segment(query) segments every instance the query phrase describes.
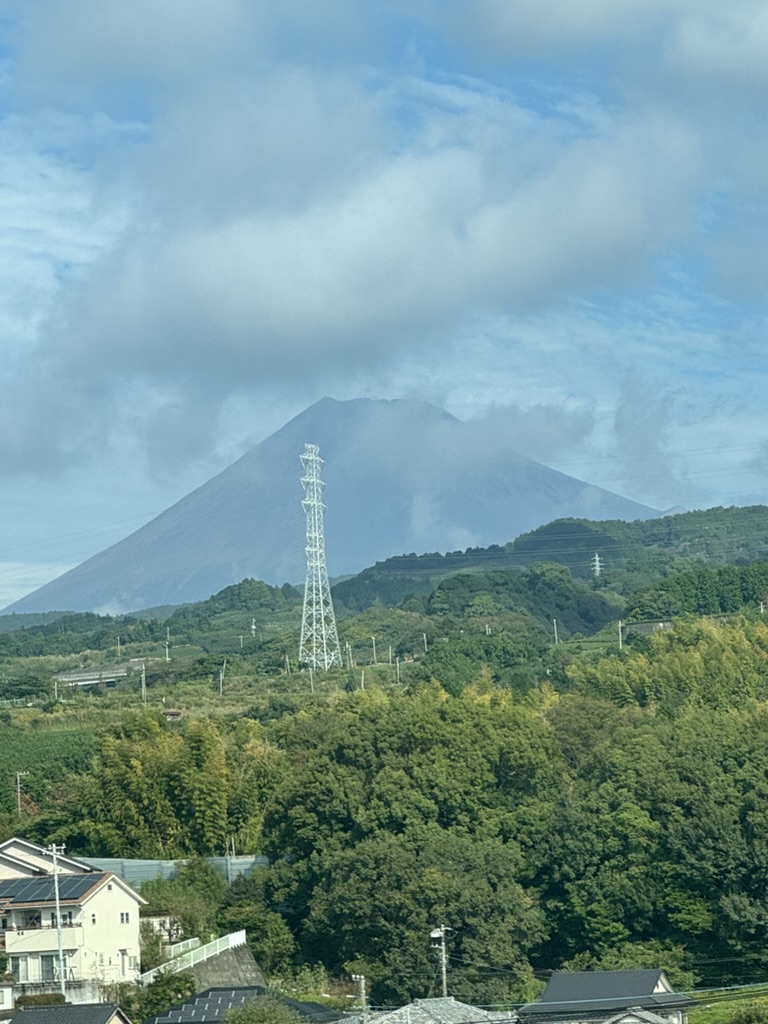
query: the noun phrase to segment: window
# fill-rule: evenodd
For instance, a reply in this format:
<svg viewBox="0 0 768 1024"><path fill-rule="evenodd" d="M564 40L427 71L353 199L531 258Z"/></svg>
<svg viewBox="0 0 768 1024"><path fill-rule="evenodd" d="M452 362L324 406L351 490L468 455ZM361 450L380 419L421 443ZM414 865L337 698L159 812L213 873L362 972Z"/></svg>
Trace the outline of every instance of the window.
<svg viewBox="0 0 768 1024"><path fill-rule="evenodd" d="M129 912L121 912L120 917L120 923L125 924L129 923Z"/></svg>
<svg viewBox="0 0 768 1024"><path fill-rule="evenodd" d="M29 981L28 968L28 958L25 956L11 956L11 972L15 983L23 983Z"/></svg>
<svg viewBox="0 0 768 1024"><path fill-rule="evenodd" d="M56 980L57 975L56 964L56 958L52 955L41 955L40 960L41 981L48 982Z"/></svg>
<svg viewBox="0 0 768 1024"><path fill-rule="evenodd" d="M94 925L96 924L96 916L97 915L93 914L91 916L91 924Z"/></svg>

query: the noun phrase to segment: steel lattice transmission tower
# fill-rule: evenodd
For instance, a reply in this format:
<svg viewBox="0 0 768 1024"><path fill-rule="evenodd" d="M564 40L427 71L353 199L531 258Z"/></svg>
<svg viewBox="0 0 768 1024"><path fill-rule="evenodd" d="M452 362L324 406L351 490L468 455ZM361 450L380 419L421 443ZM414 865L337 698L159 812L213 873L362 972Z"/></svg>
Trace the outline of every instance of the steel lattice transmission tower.
<svg viewBox="0 0 768 1024"><path fill-rule="evenodd" d="M326 670L334 666L343 667L327 571L324 535L324 516L325 506L322 499L323 487L321 476L322 461L317 444L305 444L305 452L300 457L305 472L301 479L305 494L302 504L306 515L306 546L307 566L299 656L299 661L313 668Z"/></svg>

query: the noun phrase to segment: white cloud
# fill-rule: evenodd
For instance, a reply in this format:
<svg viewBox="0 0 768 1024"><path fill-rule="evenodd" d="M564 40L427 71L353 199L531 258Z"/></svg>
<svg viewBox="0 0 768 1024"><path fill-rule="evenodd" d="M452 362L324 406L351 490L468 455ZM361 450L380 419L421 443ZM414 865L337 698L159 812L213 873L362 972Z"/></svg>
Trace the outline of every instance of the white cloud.
<svg viewBox="0 0 768 1024"><path fill-rule="evenodd" d="M531 453L567 469L577 440L596 482L631 487L639 501L717 489L663 453L687 447L697 421L716 423L734 443L761 401L747 360L762 348L768 165L763 92L768 19L760 4L645 0L544 0L534 5L476 0L467 24L464 3L377 4L173 0L126 5L115 0L17 0L3 73L17 108L0 121L0 325L7 348L0 377L0 466L5 472L62 471L62 466L129 453L134 472L189 473L215 464L324 393L426 396L471 419L494 409L486 427L518 432ZM614 459L646 412L645 395L673 394L652 448L667 469L653 478ZM727 301L746 297L752 305L742 310Z"/></svg>

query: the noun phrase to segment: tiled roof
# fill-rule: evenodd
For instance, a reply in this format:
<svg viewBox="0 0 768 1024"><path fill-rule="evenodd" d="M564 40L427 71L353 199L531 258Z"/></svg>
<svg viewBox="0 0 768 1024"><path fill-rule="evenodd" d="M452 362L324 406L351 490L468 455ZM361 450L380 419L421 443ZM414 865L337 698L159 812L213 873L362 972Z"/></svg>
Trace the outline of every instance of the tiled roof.
<svg viewBox="0 0 768 1024"><path fill-rule="evenodd" d="M131 1024L116 1004L102 1004L62 1005L56 1005L41 1007L25 1007L17 1011L15 1015L10 1019L9 1024L111 1024L113 1019Z"/></svg>
<svg viewBox="0 0 768 1024"><path fill-rule="evenodd" d="M537 1001L520 1008L520 1017L545 1016L555 1019L567 1016L571 1018L605 1013L606 1018L619 1010L635 1007L652 1010L693 1005L693 1000L682 994L671 991L654 991L664 980L663 970L648 970L587 971L583 972L555 972L551 977L545 990Z"/></svg>
<svg viewBox="0 0 768 1024"><path fill-rule="evenodd" d="M228 1012L265 996L266 990L259 986L223 989L219 988L209 989L186 1002L173 1007L147 1020L143 1024L214 1024L223 1021ZM336 1020L342 1015L321 1004L300 1002L295 1000L280 998L280 1002L296 1011L299 1015L319 1022Z"/></svg>
<svg viewBox="0 0 768 1024"><path fill-rule="evenodd" d="M493 1021L512 1021L516 1019L515 1013L489 1011L455 1000L452 996L427 999L417 999L406 1006L387 1011L367 1013L366 1017L371 1023L380 1024L480 1024ZM362 1024L363 1014L345 1018L345 1024Z"/></svg>

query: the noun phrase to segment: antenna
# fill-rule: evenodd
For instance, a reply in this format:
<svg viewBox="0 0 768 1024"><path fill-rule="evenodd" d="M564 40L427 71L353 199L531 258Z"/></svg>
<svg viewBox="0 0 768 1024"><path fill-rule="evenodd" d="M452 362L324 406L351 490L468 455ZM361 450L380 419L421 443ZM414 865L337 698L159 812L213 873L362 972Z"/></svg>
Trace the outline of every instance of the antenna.
<svg viewBox="0 0 768 1024"><path fill-rule="evenodd" d="M326 564L324 533L324 516L325 506L322 500L323 484L321 477L322 460L317 445L305 443L305 453L299 457L306 472L301 479L305 493L302 503L306 516L306 548L307 566L299 656L299 661L313 668L327 670L333 666L343 667Z"/></svg>

